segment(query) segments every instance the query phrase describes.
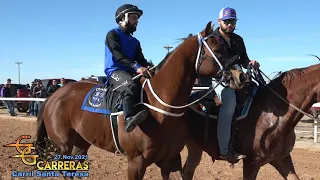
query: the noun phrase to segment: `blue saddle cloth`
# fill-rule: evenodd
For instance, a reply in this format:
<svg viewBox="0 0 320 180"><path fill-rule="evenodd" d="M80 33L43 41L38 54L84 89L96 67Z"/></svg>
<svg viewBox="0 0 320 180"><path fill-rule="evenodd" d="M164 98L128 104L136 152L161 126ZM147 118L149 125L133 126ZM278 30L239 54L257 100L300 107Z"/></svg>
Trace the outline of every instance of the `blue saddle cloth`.
<svg viewBox="0 0 320 180"><path fill-rule="evenodd" d="M104 84L99 84L95 86L94 86L87 94L82 104L81 109L87 111L91 112L104 114L107 118L109 114L110 115L109 117L111 124L113 138L116 145L116 146L118 153L124 153L124 151L120 145L118 135L118 115L111 115L111 113L122 111L122 97L119 91L113 91L112 92L113 88L112 86L108 86Z"/></svg>
<svg viewBox="0 0 320 180"><path fill-rule="evenodd" d="M99 84L95 86L87 93L87 94L82 104L81 109L87 111L93 112L95 113L108 114L108 115L114 112L122 111L122 99L120 93L117 91L112 91L113 87L105 85L106 84Z"/></svg>

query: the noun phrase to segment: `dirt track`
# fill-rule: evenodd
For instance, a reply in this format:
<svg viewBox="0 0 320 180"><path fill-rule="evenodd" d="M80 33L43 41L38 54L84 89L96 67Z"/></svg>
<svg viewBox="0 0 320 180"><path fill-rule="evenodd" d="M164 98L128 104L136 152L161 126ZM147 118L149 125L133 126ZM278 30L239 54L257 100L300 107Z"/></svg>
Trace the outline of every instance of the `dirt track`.
<svg viewBox="0 0 320 180"><path fill-rule="evenodd" d="M34 137L35 133L35 118L21 117L8 118L5 114L1 113L0 120L0 140L1 144L0 148L0 180L4 180L11 179L11 170L26 171L31 170L31 168L24 165L20 159L10 159L7 157L18 153L15 149L1 146L9 143L13 143L17 137L23 134L28 134ZM95 179L99 180L103 179L110 180L122 180L126 179L126 158L114 155L115 154L108 153L93 146L89 151L90 171L89 178L82 178L85 179ZM234 169L231 169L227 163L218 161L213 164L210 158L207 154L203 154L202 161L195 174L195 180L230 179L242 179L242 162L235 165ZM310 180L320 179L320 151L313 149L301 149L295 148L292 154L297 173L301 179ZM282 179L281 177L272 166L268 165L262 167L258 175L258 179ZM154 165L153 165L148 168L144 179L161 179L160 172L158 168ZM186 155L185 149L182 154L184 162ZM64 178L45 178L49 179L59 180Z"/></svg>

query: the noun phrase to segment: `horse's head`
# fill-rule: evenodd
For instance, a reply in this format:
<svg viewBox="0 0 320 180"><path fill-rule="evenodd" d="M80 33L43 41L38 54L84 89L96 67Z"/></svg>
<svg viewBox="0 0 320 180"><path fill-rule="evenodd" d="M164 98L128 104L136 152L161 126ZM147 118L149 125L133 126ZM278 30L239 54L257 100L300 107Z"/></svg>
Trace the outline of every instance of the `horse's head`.
<svg viewBox="0 0 320 180"><path fill-rule="evenodd" d="M229 78L226 80L227 84L230 88L238 90L241 89L246 86L246 84L250 82L250 80L248 76L240 69L235 68L234 66L229 69L230 70L231 78Z"/></svg>
<svg viewBox="0 0 320 180"><path fill-rule="evenodd" d="M202 32L198 33L198 40L199 48L195 67L198 74L205 76L211 76L217 79L223 78L223 82L227 84L230 88L237 89L241 89L245 84L248 80L247 76L240 68L238 69L234 67L234 66L240 58L239 56L235 56L229 59L230 56L220 44L219 37L213 35L213 26L210 20L206 27ZM224 67L221 62L225 62Z"/></svg>

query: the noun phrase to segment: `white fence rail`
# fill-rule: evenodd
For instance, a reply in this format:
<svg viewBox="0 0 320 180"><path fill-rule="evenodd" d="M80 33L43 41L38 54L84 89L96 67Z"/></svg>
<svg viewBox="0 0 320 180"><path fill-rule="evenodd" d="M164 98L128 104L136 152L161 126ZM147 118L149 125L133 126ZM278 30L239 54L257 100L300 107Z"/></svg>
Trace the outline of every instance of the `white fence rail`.
<svg viewBox="0 0 320 180"><path fill-rule="evenodd" d="M318 117L318 118L314 120L314 142L317 143L318 141L318 123L320 123L319 121L320 115L320 102L313 104L310 110L311 110L314 115Z"/></svg>
<svg viewBox="0 0 320 180"><path fill-rule="evenodd" d="M0 100L9 101L44 101L47 99L45 98L12 98L0 97ZM319 121L320 114L320 102L312 105L311 110L315 115L318 115L318 119ZM318 143L318 123L320 123L320 122L316 120L314 120L314 142L317 143ZM209 87L193 87L193 91L205 90L209 89Z"/></svg>
<svg viewBox="0 0 320 180"><path fill-rule="evenodd" d="M9 101L44 101L47 99L45 98L19 98L9 97L11 98L4 97L0 97L0 100Z"/></svg>

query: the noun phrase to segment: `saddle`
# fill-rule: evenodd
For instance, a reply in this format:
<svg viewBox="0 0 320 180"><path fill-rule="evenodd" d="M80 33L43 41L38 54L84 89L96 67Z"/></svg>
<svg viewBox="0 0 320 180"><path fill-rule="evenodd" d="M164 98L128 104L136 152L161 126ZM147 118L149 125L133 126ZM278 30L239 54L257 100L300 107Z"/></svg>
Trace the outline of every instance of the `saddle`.
<svg viewBox="0 0 320 180"><path fill-rule="evenodd" d="M217 106L221 106L222 104L222 103L219 97L216 92L216 91L213 90L210 94L203 98L198 107L199 110L205 110L208 103L214 103L216 107ZM196 87L202 87L206 88L211 86L212 80L211 78L206 77L202 77L200 78L196 78L194 85ZM205 95L208 92L205 90L197 90L193 91L190 97L189 101L191 101L194 99L199 98Z"/></svg>
<svg viewBox="0 0 320 180"><path fill-rule="evenodd" d="M261 70L253 70L252 65L248 64L247 71L246 73L249 77L250 81L240 90L236 90L237 104L234 116L236 121L244 119L247 115L251 106L252 101L259 87L267 85L261 74ZM221 101L217 95L216 92L212 92L208 97L204 98L195 106L190 108L194 110L203 115L205 115L204 112L211 118L218 119L219 108L222 104ZM197 78L194 84L200 86L211 86L212 78L206 78L200 77L202 78ZM191 100L202 97L207 91L198 91L191 94L190 99ZM206 105L211 105L213 102L218 108L211 108L208 112ZM251 80L257 81L255 82Z"/></svg>
<svg viewBox="0 0 320 180"><path fill-rule="evenodd" d="M121 94L117 91L113 91L114 88L112 86L108 86L104 84L99 84L95 86L87 93L87 94L85 98L81 107L81 109L92 112L110 115L114 111L118 112L122 110L122 98Z"/></svg>
<svg viewBox="0 0 320 180"><path fill-rule="evenodd" d="M123 154L124 152L120 145L118 135L118 116L122 114L123 107L122 104L122 94L118 91L113 91L114 88L112 86L108 86L104 84L99 84L95 86L87 93L87 94L85 98L81 107L81 109L87 111L95 113L104 114L105 117L110 119L110 121L112 132L113 138L117 149L116 154Z"/></svg>
<svg viewBox="0 0 320 180"><path fill-rule="evenodd" d="M237 105L235 111L234 117L238 120L244 119L247 115L251 105L253 99L258 89L257 85L253 82L252 82L242 89L237 91L236 90L237 101ZM219 97L214 90L208 96L204 98L198 103L190 108L205 116L208 112L208 117L215 119L218 119L219 109L219 108L222 104L222 103ZM195 100L200 98L207 93L207 90L200 90L202 91L197 91L192 93L189 99L189 102L195 101Z"/></svg>
<svg viewBox="0 0 320 180"><path fill-rule="evenodd" d="M214 106L219 107L223 104L222 103L219 96L217 95L216 91L213 90L212 92L201 100L200 101L198 104L197 109L199 110L206 111L208 107L207 107L209 104ZM203 96L207 93L207 91L201 90L202 91L195 92L190 96L190 100L188 101L193 101L197 99L202 97Z"/></svg>

